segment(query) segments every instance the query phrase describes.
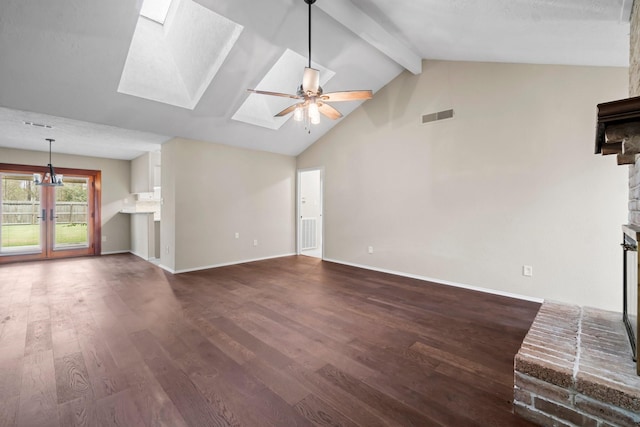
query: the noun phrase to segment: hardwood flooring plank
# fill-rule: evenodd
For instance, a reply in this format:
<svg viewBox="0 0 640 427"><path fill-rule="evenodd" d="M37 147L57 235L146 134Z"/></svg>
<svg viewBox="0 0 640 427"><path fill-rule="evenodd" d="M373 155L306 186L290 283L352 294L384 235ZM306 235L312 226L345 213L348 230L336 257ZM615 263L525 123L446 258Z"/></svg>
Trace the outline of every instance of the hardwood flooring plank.
<svg viewBox="0 0 640 427"><path fill-rule="evenodd" d="M185 421L146 365L146 363L139 366L131 366L125 376L126 377L136 406L143 421L147 426L162 427L188 427Z"/></svg>
<svg viewBox="0 0 640 427"><path fill-rule="evenodd" d="M513 384L513 373L501 372L486 366L473 360L443 351L438 348L424 344L418 341L409 347L409 350L437 359L441 362L447 363L453 365L459 369L467 371L471 373L490 380L496 380L506 384Z"/></svg>
<svg viewBox="0 0 640 427"><path fill-rule="evenodd" d="M198 316L188 317L202 332L207 339L237 363L241 365L250 360L256 358L255 354L225 333L221 331L205 319ZM186 316L190 316L188 312Z"/></svg>
<svg viewBox="0 0 640 427"><path fill-rule="evenodd" d="M430 420L428 425L477 427L481 425L468 411L462 410L454 410L449 406L441 402L447 399L465 400L454 395L447 389L445 383L443 388L438 388L438 395L422 392L425 388L408 385L403 381L398 381L394 378L390 378L386 375L365 380L366 384L379 392L384 394L425 415ZM430 379L430 384L434 383L434 379ZM506 425L504 424L488 424L491 425ZM414 391L416 387L421 391ZM446 396L442 399L440 395Z"/></svg>
<svg viewBox="0 0 640 427"><path fill-rule="evenodd" d="M123 390L125 387L126 382L122 375L122 373L117 367L104 342L94 338L94 340L81 341L82 356L83 356L91 384L92 389L96 398L105 397Z"/></svg>
<svg viewBox="0 0 640 427"><path fill-rule="evenodd" d="M301 415L297 411L269 389L266 389L262 392L254 395L247 399L247 404L251 407L257 410L264 420L268 420L272 425L279 426L313 426L312 422Z"/></svg>
<svg viewBox="0 0 640 427"><path fill-rule="evenodd" d="M207 400L185 373L180 370L170 361L162 348L149 331L144 331L133 334L135 344L144 356L145 362L162 388L188 425L201 426L223 426L227 425L224 414L217 411L209 405Z"/></svg>
<svg viewBox="0 0 640 427"><path fill-rule="evenodd" d="M57 398L59 404L82 397L93 398L93 393L82 353L78 352L63 356L54 360L54 365L56 377Z"/></svg>
<svg viewBox="0 0 640 427"><path fill-rule="evenodd" d="M295 405L295 409L306 418L318 426L347 427L357 427L357 425L328 404L312 394L311 394L299 402Z"/></svg>
<svg viewBox="0 0 640 427"><path fill-rule="evenodd" d="M216 412L226 424L220 424L237 427L244 426L261 425L270 426L272 424L265 421L262 416L252 411L245 410L246 401L246 395L239 392L237 388L231 386L221 377L212 378L200 377L194 377L192 381Z"/></svg>
<svg viewBox="0 0 640 427"><path fill-rule="evenodd" d="M290 405L294 405L311 393L307 388L289 375L286 370L280 370L272 367L259 359L255 359L243 365L243 368L260 380L265 385Z"/></svg>
<svg viewBox="0 0 640 427"><path fill-rule="evenodd" d="M205 397L200 392L185 374L179 371L165 373L156 377L159 382L186 422L190 425L197 426L201 425L205 426L224 426L228 425L224 412L220 412L211 406Z"/></svg>
<svg viewBox="0 0 640 427"><path fill-rule="evenodd" d="M25 351L25 344L28 322L28 306L12 306L8 313L0 320L0 348L3 348L0 352L0 363L23 356Z"/></svg>
<svg viewBox="0 0 640 427"><path fill-rule="evenodd" d="M255 354L265 360L273 366L281 368L290 364L293 360L286 356L275 348L263 342L239 326L231 320L225 317L220 317L210 321L213 325L222 330L242 345L250 350Z"/></svg>
<svg viewBox="0 0 640 427"><path fill-rule="evenodd" d="M53 346L50 320L37 320L29 323L27 326L27 331L25 347L25 355L27 355L41 351L51 350Z"/></svg>
<svg viewBox="0 0 640 427"><path fill-rule="evenodd" d="M47 350L29 354L24 357L20 398L17 426L59 426L56 395L54 362L52 350Z"/></svg>
<svg viewBox="0 0 640 427"><path fill-rule="evenodd" d="M313 370L318 369L326 363L313 354L314 349L310 347L311 341L304 337L297 339L291 333L285 332L267 324L260 320L252 321L253 316L243 313L239 315L228 314L231 320L233 320L236 324L262 342L272 348L277 348L284 356L301 364ZM279 333L273 331L279 330Z"/></svg>
<svg viewBox="0 0 640 427"><path fill-rule="evenodd" d="M75 328L71 324L71 327L63 329L59 327L52 328L52 345L55 357L57 358L62 357L68 354L76 353L81 351L79 342Z"/></svg>
<svg viewBox="0 0 640 427"><path fill-rule="evenodd" d="M23 357L17 357L13 359L8 359L0 364L0 401L20 395L22 370L23 366ZM4 352L4 349L0 350Z"/></svg>
<svg viewBox="0 0 640 427"><path fill-rule="evenodd" d="M327 365L318 371L319 374L336 385L354 396L384 417L397 421L404 425L416 426L431 425L439 425L436 421L420 413L414 409L345 373L330 365Z"/></svg>
<svg viewBox="0 0 640 427"><path fill-rule="evenodd" d="M391 420L386 420L375 415L369 407L351 394L314 372L311 372L297 365L294 364L287 367L288 372L315 395L327 402L334 408L346 416L358 425L370 427L383 426L399 426L399 424Z"/></svg>
<svg viewBox="0 0 640 427"><path fill-rule="evenodd" d="M97 415L96 404L92 395L90 398L82 397L68 401L62 404L58 405L58 410L60 418L60 425L63 427L94 427L98 425L98 420Z"/></svg>
<svg viewBox="0 0 640 427"><path fill-rule="evenodd" d="M102 334L105 338L107 345L116 365L120 369L125 369L129 366L142 362L143 358L132 343L127 331L118 324L107 327L101 327Z"/></svg>
<svg viewBox="0 0 640 427"><path fill-rule="evenodd" d="M50 319L50 311L48 301L48 299L45 294L43 297L32 297L31 299L29 311L29 322L41 321Z"/></svg>
<svg viewBox="0 0 640 427"><path fill-rule="evenodd" d="M97 405L97 413L98 425L101 427L146 427L134 403L130 390L127 389L98 400Z"/></svg>
<svg viewBox="0 0 640 427"><path fill-rule="evenodd" d="M4 399L0 399L0 427L14 427L16 424L18 410L19 400L19 396L15 395Z"/></svg>

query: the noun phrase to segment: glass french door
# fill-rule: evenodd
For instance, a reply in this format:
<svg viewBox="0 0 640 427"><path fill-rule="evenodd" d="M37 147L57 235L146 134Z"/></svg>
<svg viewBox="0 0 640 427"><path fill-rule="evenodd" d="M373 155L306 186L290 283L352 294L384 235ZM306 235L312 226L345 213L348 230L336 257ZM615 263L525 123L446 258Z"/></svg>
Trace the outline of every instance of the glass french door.
<svg viewBox="0 0 640 427"><path fill-rule="evenodd" d="M65 180L63 186L37 186L33 181L33 172L22 167L17 170L0 170L0 263L22 260L90 255L100 253L96 249L96 200L96 175L71 174L67 169L64 174Z"/></svg>

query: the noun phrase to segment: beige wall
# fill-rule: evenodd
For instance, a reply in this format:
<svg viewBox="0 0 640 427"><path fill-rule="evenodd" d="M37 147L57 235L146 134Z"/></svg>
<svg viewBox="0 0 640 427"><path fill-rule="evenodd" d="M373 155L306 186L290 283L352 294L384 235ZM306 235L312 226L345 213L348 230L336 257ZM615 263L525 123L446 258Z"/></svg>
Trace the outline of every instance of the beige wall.
<svg viewBox="0 0 640 427"><path fill-rule="evenodd" d="M81 169L100 170L102 179L102 236L108 239L102 242L102 253L130 251L130 221L128 215L119 214L123 204L123 200L129 195L130 177L130 161L68 155L54 153L52 161L55 167L77 168ZM41 152L11 149L7 148L0 148L0 163L5 163L34 165L46 167L48 163L48 152Z"/></svg>
<svg viewBox="0 0 640 427"><path fill-rule="evenodd" d="M182 139L175 139L164 144L162 151L162 191L163 199L161 229L161 264L170 270L183 271L295 253L295 234L294 213L296 161L293 157L230 147L221 145ZM240 239L235 239L235 232L240 233ZM254 240L258 240L258 246L253 245Z"/></svg>
<svg viewBox="0 0 640 427"><path fill-rule="evenodd" d="M627 68L609 68L425 61L422 74L417 77L405 72L298 157L297 168L324 167L325 258L333 260L515 294L620 310L621 292L620 225L626 221L626 169L593 154L596 103L624 97L628 86ZM423 125L419 122L420 115L454 108L454 119ZM533 265L533 277L522 276L522 265ZM374 254L367 254L367 246L374 246Z"/></svg>
<svg viewBox="0 0 640 427"><path fill-rule="evenodd" d="M160 186L160 182L156 182L156 171L160 166L161 156L160 152L148 152L131 161L131 193L153 192L155 186Z"/></svg>

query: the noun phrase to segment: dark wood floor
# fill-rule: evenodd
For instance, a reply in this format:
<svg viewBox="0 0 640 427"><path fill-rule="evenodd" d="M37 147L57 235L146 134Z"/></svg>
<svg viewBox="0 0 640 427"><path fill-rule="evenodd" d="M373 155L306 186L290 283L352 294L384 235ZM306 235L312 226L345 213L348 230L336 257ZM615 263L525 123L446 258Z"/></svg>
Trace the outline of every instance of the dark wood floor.
<svg viewBox="0 0 640 427"><path fill-rule="evenodd" d="M376 426L380 425L453 426L530 426L511 413L513 359L540 305L333 264L306 257L290 257L173 276L130 254L102 257L0 265L0 426L287 426Z"/></svg>

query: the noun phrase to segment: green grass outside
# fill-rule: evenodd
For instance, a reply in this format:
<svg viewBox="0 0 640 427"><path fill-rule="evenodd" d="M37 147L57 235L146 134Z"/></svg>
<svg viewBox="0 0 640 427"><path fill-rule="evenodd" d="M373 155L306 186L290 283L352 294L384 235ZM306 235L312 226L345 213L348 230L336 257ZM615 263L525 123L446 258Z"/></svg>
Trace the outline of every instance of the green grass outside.
<svg viewBox="0 0 640 427"><path fill-rule="evenodd" d="M3 225L1 229L1 241L2 247L35 246L39 244L40 225ZM56 224L55 237L57 245L80 244L87 244L87 224L77 224L73 225L67 224Z"/></svg>

